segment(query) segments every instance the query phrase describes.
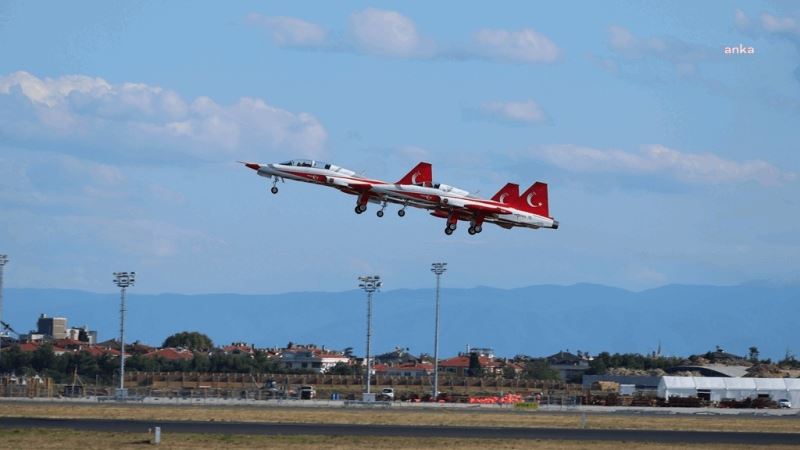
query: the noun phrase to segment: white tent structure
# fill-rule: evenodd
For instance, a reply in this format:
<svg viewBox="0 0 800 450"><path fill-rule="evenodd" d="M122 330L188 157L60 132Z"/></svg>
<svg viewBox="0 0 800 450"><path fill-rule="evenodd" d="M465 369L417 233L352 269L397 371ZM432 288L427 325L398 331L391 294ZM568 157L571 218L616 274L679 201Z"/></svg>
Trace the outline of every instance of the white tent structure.
<svg viewBox="0 0 800 450"><path fill-rule="evenodd" d="M743 400L747 398L755 399L761 396L768 396L773 400L788 399L794 408L800 407L800 379L794 378L755 378L701 377L689 377L665 376L660 379L658 390L658 396L665 399L675 396L680 397L702 397L717 403L723 399Z"/></svg>

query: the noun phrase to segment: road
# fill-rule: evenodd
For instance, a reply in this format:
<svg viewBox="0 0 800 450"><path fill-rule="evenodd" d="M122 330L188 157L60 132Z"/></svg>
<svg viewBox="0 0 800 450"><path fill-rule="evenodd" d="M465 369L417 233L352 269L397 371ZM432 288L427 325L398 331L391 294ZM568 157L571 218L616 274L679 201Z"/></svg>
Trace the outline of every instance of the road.
<svg viewBox="0 0 800 450"><path fill-rule="evenodd" d="M4 418L0 418L0 428L63 428L86 431L121 432L146 432L150 427L159 426L164 433L279 435L377 436L416 437L429 438L433 437L456 438L564 440L587 441L614 441L668 443L767 445L771 444L800 445L800 433L711 432L691 431L576 429L553 428L477 427L378 425L318 424L285 424L229 422L157 421L125 420L78 419Z"/></svg>

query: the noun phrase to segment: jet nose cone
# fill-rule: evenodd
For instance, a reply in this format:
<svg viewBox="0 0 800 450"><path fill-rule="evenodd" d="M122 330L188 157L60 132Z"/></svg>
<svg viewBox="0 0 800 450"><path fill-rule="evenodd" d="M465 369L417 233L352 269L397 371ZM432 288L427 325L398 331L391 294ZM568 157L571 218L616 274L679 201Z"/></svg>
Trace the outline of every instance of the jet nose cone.
<svg viewBox="0 0 800 450"><path fill-rule="evenodd" d="M259 170L261 166L259 164L251 163L245 163L245 166L252 169L257 171Z"/></svg>

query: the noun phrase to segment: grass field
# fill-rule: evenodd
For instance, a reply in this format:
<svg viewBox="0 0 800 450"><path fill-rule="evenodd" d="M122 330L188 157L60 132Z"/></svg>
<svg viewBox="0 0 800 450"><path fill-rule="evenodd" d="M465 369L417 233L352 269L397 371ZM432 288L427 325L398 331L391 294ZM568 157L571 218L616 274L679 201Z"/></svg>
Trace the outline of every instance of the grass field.
<svg viewBox="0 0 800 450"><path fill-rule="evenodd" d="M220 406L193 405L189 406L153 406L137 404L38 404L10 402L0 402L0 417L78 418L216 421L290 423L373 424L455 426L530 427L554 427L575 428L581 426L581 415L577 413L560 413L533 411L491 411L388 409L306 408L290 407ZM800 417L704 416L667 416L608 414L587 413L586 428L613 429L695 430L714 431L789 432L800 433Z"/></svg>
<svg viewBox="0 0 800 450"><path fill-rule="evenodd" d="M170 434L164 433L161 445L155 448L174 449L220 448L233 449L266 448L307 449L342 449L359 448L382 449L443 449L447 448L470 449L484 449L488 447L502 449L572 449L617 450L622 446L633 447L632 443L618 442L534 440L494 440L440 438L335 437L315 436L266 436ZM46 429L0 429L0 449L34 448L39 449L66 449L79 448L83 450L106 449L140 449L149 447L149 436L145 433L90 432ZM753 447L733 445L681 445L636 443L634 447L657 450L680 449L745 449ZM797 447L783 446L770 446L769 449L782 450Z"/></svg>

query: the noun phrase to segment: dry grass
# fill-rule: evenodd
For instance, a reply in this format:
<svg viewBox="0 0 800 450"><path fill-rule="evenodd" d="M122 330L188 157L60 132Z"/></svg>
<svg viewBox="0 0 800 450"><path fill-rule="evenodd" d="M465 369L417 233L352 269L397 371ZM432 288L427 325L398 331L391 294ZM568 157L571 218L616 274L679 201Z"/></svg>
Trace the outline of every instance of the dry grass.
<svg viewBox="0 0 800 450"><path fill-rule="evenodd" d="M496 448L501 449L569 449L618 450L621 446L633 447L631 443L618 442L494 439L490 440L447 438L338 437L315 436L270 436L171 434L163 434L161 444L158 448L173 449L221 448L230 449L271 448L304 449L347 449L358 448L381 449L443 449L447 448L474 449ZM149 436L145 433L92 432L48 429L0 429L0 449L34 448L39 449L64 449L79 448L83 450L108 449L141 449L149 447ZM636 443L635 448L660 450L679 449L742 449L753 448L744 445L670 444ZM795 448L788 446L769 446L770 449L781 450Z"/></svg>
<svg viewBox="0 0 800 450"><path fill-rule="evenodd" d="M310 408L284 407L245 407L193 405L189 406L153 406L137 404L40 404L1 402L0 407L0 417L79 418L216 421L291 423L373 424L456 426L527 427L552 427L575 428L580 426L580 414L527 411L492 411L380 409ZM710 431L800 432L800 417L772 417L766 418L742 416L669 416L606 414L587 413L587 427L605 429L701 430Z"/></svg>

